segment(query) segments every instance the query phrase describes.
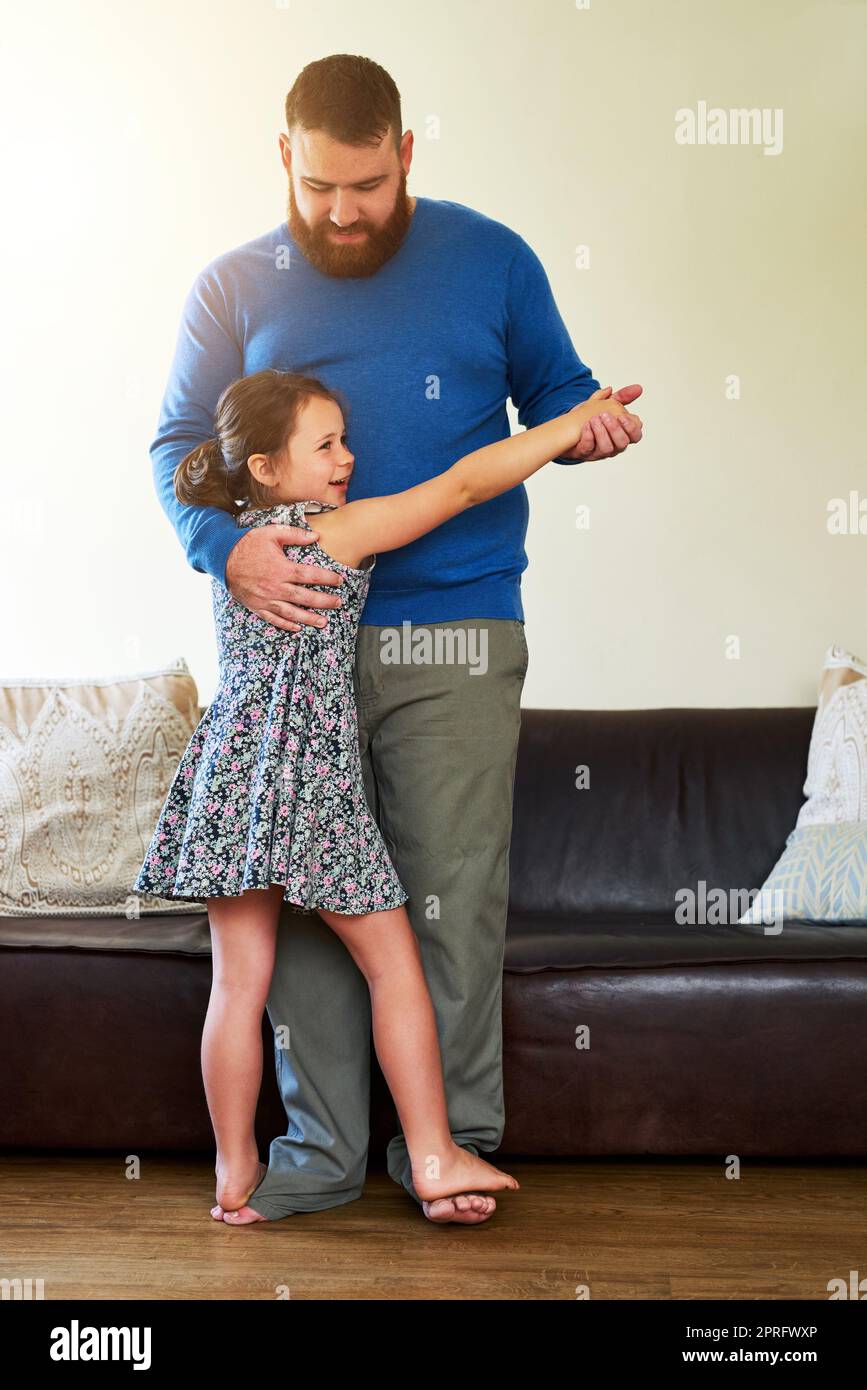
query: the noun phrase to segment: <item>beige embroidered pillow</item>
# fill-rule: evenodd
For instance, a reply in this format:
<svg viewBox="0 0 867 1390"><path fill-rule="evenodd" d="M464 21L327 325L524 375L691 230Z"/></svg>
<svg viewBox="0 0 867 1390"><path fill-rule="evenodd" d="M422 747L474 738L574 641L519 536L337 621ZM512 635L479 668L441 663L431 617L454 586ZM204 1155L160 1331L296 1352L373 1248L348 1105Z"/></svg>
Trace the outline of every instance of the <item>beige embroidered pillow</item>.
<svg viewBox="0 0 867 1390"><path fill-rule="evenodd" d="M0 679L0 916L138 916L144 913L206 910L204 904L144 897L131 891L176 769L200 716L197 688L183 658L163 669L100 678Z"/></svg>
<svg viewBox="0 0 867 1390"><path fill-rule="evenodd" d="M867 822L867 664L835 643L827 650L818 689L817 709L810 744L806 778L803 789L806 799L796 822L797 828L817 824Z"/></svg>

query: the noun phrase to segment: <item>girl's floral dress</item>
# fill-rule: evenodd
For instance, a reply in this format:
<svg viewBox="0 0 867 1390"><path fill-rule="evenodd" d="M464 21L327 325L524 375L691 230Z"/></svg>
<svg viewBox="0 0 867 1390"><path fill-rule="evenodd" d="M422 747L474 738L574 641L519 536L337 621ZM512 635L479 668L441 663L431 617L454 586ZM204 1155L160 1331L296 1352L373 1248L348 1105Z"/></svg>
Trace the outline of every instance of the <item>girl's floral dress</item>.
<svg viewBox="0 0 867 1390"><path fill-rule="evenodd" d="M376 557L361 569L334 561L317 542L283 548L293 559L334 569L344 574L340 608L330 608L325 628L304 625L298 633L276 627L238 602L221 582L212 578L212 599L219 654L219 685L179 763L133 891L165 899L234 896L275 883L285 885L284 900L306 915L320 908L350 915L397 907L409 901L366 800L361 769L353 676L356 632ZM304 513L334 508L316 500L245 511L236 516L239 527L274 523L309 528Z"/></svg>

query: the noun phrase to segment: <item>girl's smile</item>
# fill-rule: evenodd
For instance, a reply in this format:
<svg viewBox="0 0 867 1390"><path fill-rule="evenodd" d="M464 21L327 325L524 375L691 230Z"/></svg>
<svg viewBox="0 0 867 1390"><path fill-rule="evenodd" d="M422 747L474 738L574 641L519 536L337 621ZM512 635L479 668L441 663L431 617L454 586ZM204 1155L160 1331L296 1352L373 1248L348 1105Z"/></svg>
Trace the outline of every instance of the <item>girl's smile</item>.
<svg viewBox="0 0 867 1390"><path fill-rule="evenodd" d="M332 480L328 483L330 488L341 494L345 494L352 471L351 469L339 479Z"/></svg>

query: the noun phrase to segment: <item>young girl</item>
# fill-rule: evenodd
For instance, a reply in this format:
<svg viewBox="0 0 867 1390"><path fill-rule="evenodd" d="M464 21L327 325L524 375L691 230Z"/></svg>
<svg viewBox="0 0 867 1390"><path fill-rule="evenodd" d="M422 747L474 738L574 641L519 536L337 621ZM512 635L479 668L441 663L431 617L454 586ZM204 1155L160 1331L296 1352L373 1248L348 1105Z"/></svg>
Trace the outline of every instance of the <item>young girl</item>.
<svg viewBox="0 0 867 1390"><path fill-rule="evenodd" d="M292 558L340 572L342 607L328 609L324 626L279 627L244 606L215 578L211 583L219 655L219 685L178 766L134 889L145 894L206 902L212 939L213 982L202 1042L203 1078L217 1145L215 1218L235 1224L267 1219L245 1204L264 1176L254 1138L254 1117L262 1076L261 1024L273 969L281 903L320 917L336 932L369 982L376 1053L393 1096L411 1159L413 1186L424 1203L455 1194L519 1188L514 1178L454 1143L450 1136L435 1016L405 903L409 901L366 800L361 767L353 679L355 637L377 552L404 546L463 510L509 490L576 444L591 415L627 413L606 388L557 419L476 450L440 475L394 495L347 502L346 488L354 466L338 398L315 378L267 369L233 381L218 400L214 437L185 456L174 474L175 493L182 503L225 508L244 527L273 523L310 528L304 517L313 511L321 542L282 547Z"/></svg>

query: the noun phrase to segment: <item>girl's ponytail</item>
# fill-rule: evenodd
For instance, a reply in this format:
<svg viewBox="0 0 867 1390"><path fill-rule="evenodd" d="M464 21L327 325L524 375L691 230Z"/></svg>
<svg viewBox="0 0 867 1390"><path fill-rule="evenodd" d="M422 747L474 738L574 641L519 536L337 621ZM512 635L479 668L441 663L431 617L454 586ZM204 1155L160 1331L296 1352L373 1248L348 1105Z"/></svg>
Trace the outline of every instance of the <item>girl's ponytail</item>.
<svg viewBox="0 0 867 1390"><path fill-rule="evenodd" d="M174 488L177 499L183 504L199 506L212 506L234 511L235 503L229 488L229 472L218 439L212 437L189 452L176 467L174 475Z"/></svg>

